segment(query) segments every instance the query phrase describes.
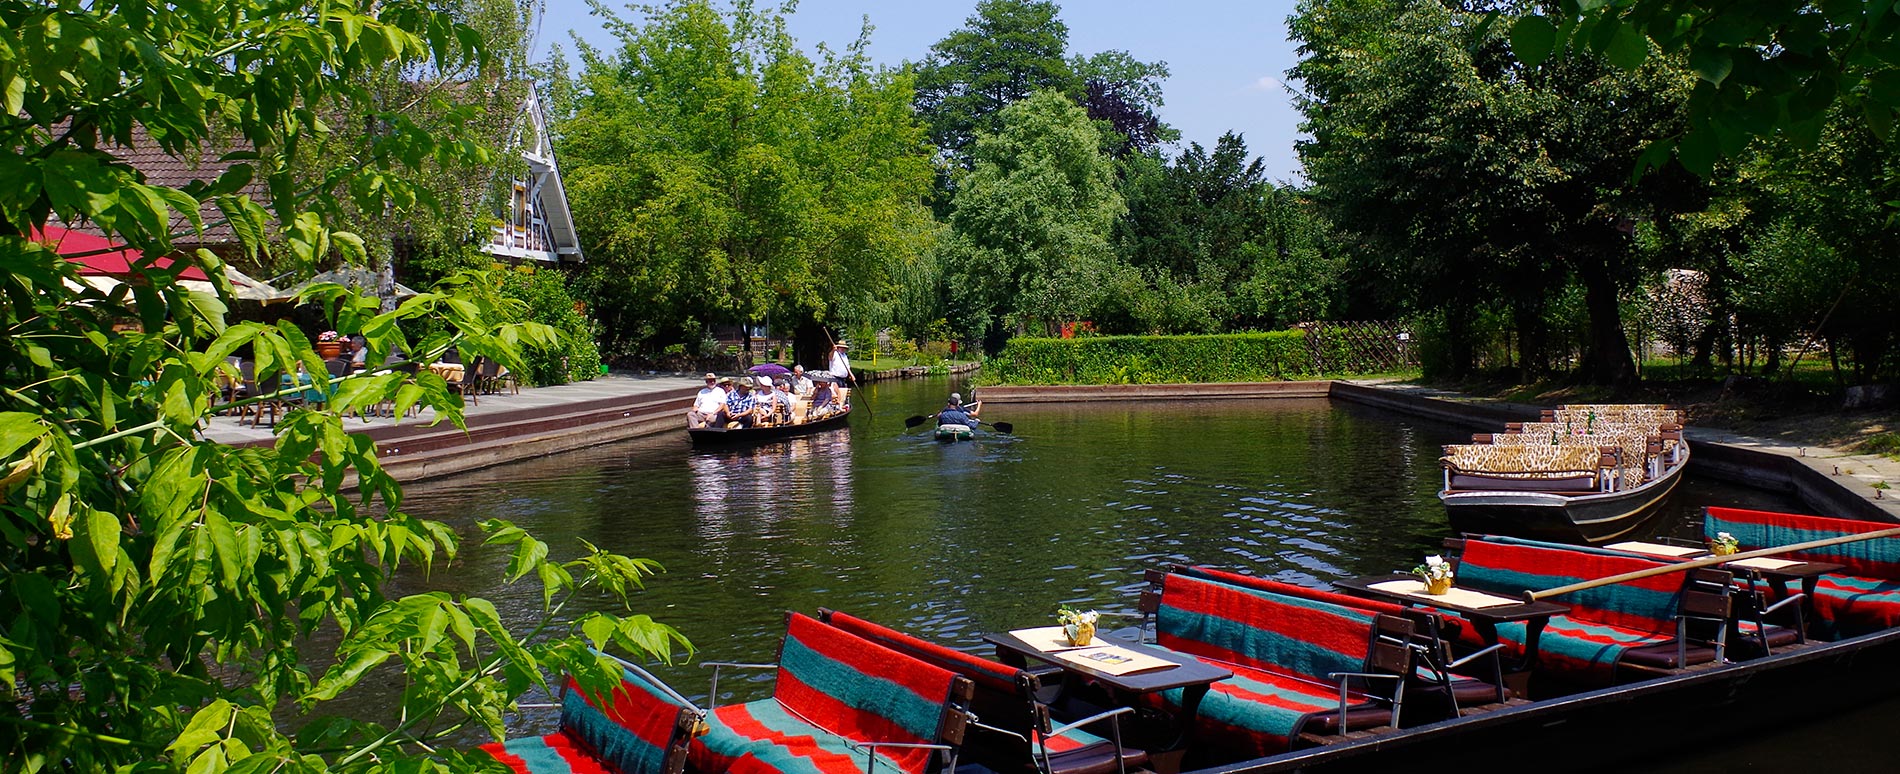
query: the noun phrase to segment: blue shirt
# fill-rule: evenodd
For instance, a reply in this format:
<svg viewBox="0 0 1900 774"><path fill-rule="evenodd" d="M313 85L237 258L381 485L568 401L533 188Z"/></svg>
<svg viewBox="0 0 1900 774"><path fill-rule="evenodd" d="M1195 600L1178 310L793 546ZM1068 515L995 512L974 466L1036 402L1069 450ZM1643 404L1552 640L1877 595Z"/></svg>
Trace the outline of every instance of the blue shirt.
<svg viewBox="0 0 1900 774"><path fill-rule="evenodd" d="M950 424L963 425L969 427L978 427L979 421L960 408L947 408L937 416L938 425Z"/></svg>
<svg viewBox="0 0 1900 774"><path fill-rule="evenodd" d="M730 414L737 414L752 410L757 403L750 393L742 393L735 389L727 396L727 409Z"/></svg>

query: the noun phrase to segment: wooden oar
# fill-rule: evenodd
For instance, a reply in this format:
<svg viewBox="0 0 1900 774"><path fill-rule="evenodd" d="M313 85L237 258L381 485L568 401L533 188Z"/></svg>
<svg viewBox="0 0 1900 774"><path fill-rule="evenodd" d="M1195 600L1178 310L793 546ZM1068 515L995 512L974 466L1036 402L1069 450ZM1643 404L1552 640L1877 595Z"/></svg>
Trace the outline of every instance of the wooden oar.
<svg viewBox="0 0 1900 774"><path fill-rule="evenodd" d="M1823 539L1720 556L1713 556L1571 584L1541 591L1525 591L1525 598L1530 602L1598 587L1670 573L1730 563L1736 561L1886 537L1900 537L1900 527Z"/></svg>

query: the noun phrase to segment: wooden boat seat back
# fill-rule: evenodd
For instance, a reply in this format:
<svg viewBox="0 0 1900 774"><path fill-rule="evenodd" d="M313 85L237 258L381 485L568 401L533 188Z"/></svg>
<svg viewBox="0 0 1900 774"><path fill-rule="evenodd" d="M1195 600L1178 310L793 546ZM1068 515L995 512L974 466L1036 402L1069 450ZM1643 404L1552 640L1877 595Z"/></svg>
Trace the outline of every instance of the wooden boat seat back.
<svg viewBox="0 0 1900 774"><path fill-rule="evenodd" d="M1900 538L1887 537L1794 552L1778 557L1789 560L1835 563L1844 566L1841 572L1822 575L1815 584L1811 613L1821 635L1833 637L1853 636L1900 625ZM1718 507L1705 509L1704 536L1711 538L1724 531L1733 536L1744 551L1893 528L1892 524L1807 515Z"/></svg>
<svg viewBox="0 0 1900 774"><path fill-rule="evenodd" d="M1565 476L1539 477L1508 477L1500 475L1459 473L1453 473L1449 479L1449 489L1453 491L1486 491L1547 492L1569 494L1584 494L1596 492L1599 488L1598 477L1594 474L1572 474Z"/></svg>
<svg viewBox="0 0 1900 774"><path fill-rule="evenodd" d="M863 774L870 771L870 755L876 756L879 770L897 769L908 774L925 774L954 767L956 749L961 745L973 685L968 678L801 614L791 612L780 654L773 697L715 709L708 718L710 731L692 741L690 765L698 772L726 772L736 764L757 771L808 774L813 761L830 761L819 768L826 774ZM870 743L944 746L944 751L921 747L882 747L867 753Z"/></svg>
<svg viewBox="0 0 1900 774"><path fill-rule="evenodd" d="M1491 444L1445 445L1442 461L1447 468L1457 473L1522 478L1554 478L1596 473L1602 453L1597 447L1575 446L1507 446Z"/></svg>
<svg viewBox="0 0 1900 774"><path fill-rule="evenodd" d="M1047 705L1039 697L1042 687L1038 674L933 643L842 612L820 609L818 618L826 624L955 673L970 680L974 689L969 706L980 722L1023 737L1020 741L998 733L969 736L969 744L995 752L986 763L1012 768L1039 769L1044 774L1102 774L1139 768L1149 760L1146 751L1120 747L1121 762L1118 767L1113 741L1079 729L1056 736L1050 735L1055 723Z"/></svg>
<svg viewBox="0 0 1900 774"><path fill-rule="evenodd" d="M1390 669L1384 655L1374 661L1379 625L1414 633L1412 621L1364 609L1177 574L1166 575L1155 620L1157 642L1164 648L1217 663L1234 671L1235 677L1214 684L1201 703L1196 719L1196 741L1239 754L1265 755L1287 750L1311 724L1345 723L1347 729L1398 723L1403 693L1396 687L1410 680L1416 664ZM1182 691L1164 692L1164 702L1179 707ZM1399 644L1392 657L1410 659L1409 642ZM1356 677L1365 674L1390 675L1387 680Z"/></svg>
<svg viewBox="0 0 1900 774"><path fill-rule="evenodd" d="M1537 669L1559 675L1564 681L1590 685L1607 685L1617 681L1617 665L1632 651L1657 646L1673 647L1677 638L1683 579L1678 574L1664 574L1576 592L1551 600L1571 606L1570 612L1552 617L1540 636ZM1668 562L1612 551L1489 536L1473 536L1466 539L1457 574L1458 585L1510 596L1628 572L1666 566ZM1526 636L1524 623L1498 625L1500 637L1521 646ZM1699 650L1685 655L1689 663L1708 659L1709 654Z"/></svg>
<svg viewBox="0 0 1900 774"><path fill-rule="evenodd" d="M559 731L548 736L514 739L480 746L509 769L522 774L559 774L602 771L623 774L678 774L685 769L689 742L705 713L642 671L622 666L620 682L606 694L588 694L573 677L567 678L562 694Z"/></svg>

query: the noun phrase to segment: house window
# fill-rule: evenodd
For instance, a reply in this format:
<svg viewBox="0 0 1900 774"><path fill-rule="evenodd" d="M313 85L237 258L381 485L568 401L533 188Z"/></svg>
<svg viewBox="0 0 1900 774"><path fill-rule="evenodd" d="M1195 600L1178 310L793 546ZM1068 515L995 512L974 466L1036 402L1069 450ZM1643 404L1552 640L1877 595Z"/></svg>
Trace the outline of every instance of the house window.
<svg viewBox="0 0 1900 774"><path fill-rule="evenodd" d="M518 182L513 185L514 199L512 211L512 226L518 230L526 230L531 219L526 186Z"/></svg>

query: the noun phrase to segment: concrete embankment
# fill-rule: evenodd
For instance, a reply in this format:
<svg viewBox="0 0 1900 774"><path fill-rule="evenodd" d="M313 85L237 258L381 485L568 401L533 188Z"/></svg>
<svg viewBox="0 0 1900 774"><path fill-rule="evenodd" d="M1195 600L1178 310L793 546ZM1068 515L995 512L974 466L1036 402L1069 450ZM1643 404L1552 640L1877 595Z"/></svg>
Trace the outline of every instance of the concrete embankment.
<svg viewBox="0 0 1900 774"><path fill-rule="evenodd" d="M888 369L852 368L854 378L861 383L866 382L927 376L935 374L960 374L973 372L981 368L981 363L970 362L941 366L911 366Z"/></svg>
<svg viewBox="0 0 1900 774"><path fill-rule="evenodd" d="M367 423L352 417L344 421L347 430L375 441L384 471L401 482L414 482L657 433L678 431L684 424L683 416L698 388L691 379L617 377L558 387L523 390L521 394L482 396L465 411L466 432L448 423L430 424L433 417L375 418ZM271 445L275 441L269 427L254 427L229 417L219 417L206 432L207 437L237 446Z"/></svg>
<svg viewBox="0 0 1900 774"><path fill-rule="evenodd" d="M1813 447L1692 426L1685 433L1692 446L1691 473L1755 488L1789 494L1819 513L1866 520L1900 522L1900 501L1880 485L1900 486L1900 463L1874 455L1856 455L1840 449ZM1213 384L1007 386L981 387L974 394L988 405L1112 401L1301 398L1328 397L1432 419L1477 433L1494 432L1507 422L1536 420L1541 406L1478 399L1454 393L1398 383L1358 383L1334 380L1322 381Z"/></svg>

